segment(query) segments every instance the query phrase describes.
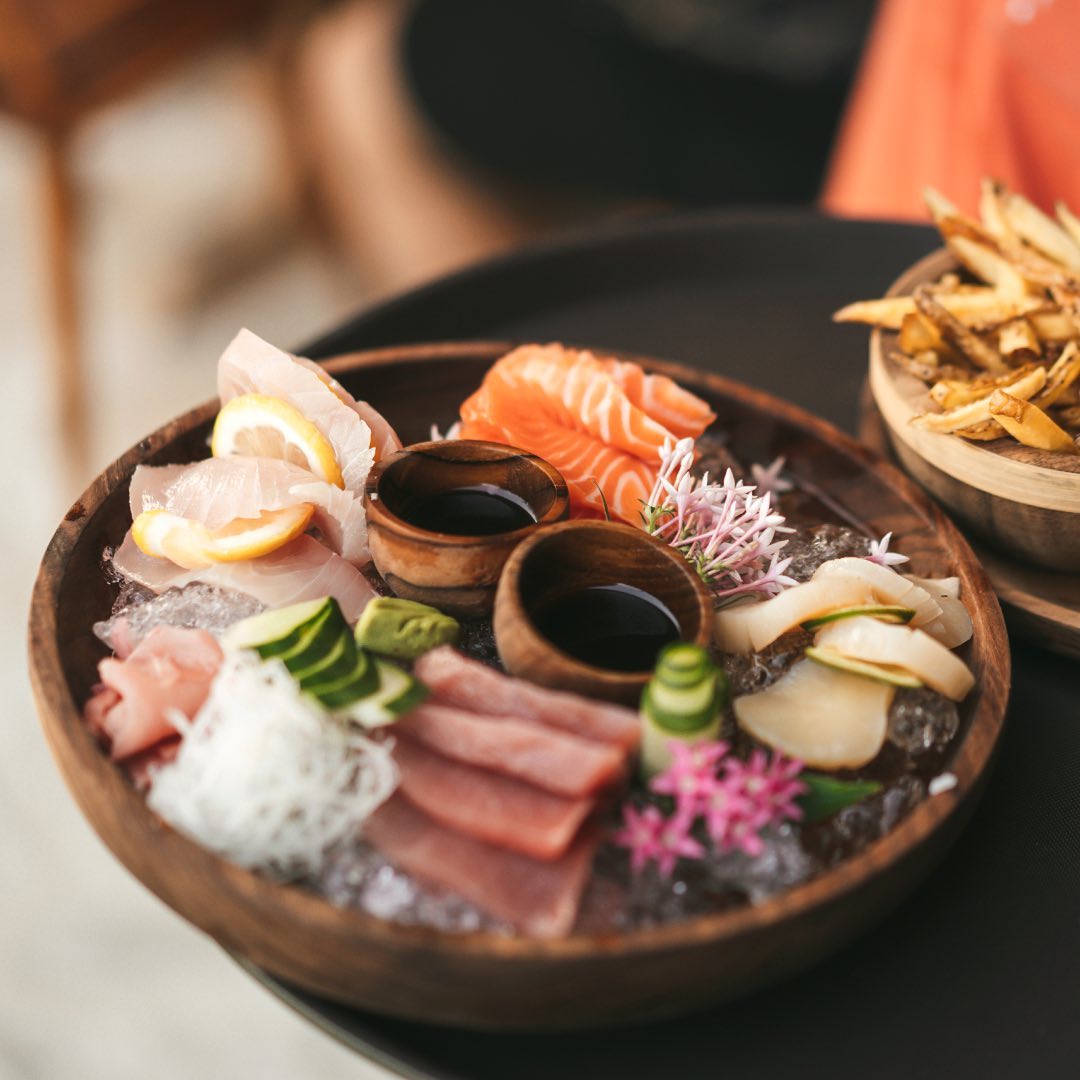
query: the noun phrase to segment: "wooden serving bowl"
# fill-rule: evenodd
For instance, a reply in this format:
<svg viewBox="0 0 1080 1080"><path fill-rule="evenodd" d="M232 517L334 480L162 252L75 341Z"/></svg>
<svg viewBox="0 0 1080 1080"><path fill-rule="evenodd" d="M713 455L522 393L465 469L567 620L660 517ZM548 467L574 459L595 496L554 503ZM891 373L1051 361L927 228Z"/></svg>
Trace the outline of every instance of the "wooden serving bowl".
<svg viewBox="0 0 1080 1080"><path fill-rule="evenodd" d="M1008 438L981 444L955 436L924 431L910 424L912 417L932 407L925 385L888 359L897 337L891 332L875 329L870 339L869 385L895 453L903 468L971 532L1011 558L1061 572L1080 574L1080 456L1033 449ZM935 281L944 273L961 269L949 252L940 249L919 261L898 278L886 295L908 295L920 284Z"/></svg>
<svg viewBox="0 0 1080 1080"><path fill-rule="evenodd" d="M575 935L555 942L480 933L454 935L388 923L357 911L337 909L304 887L283 885L220 860L159 820L86 728L80 714L106 650L92 634L92 623L110 613L117 589L101 572L102 550L120 542L129 524L128 485L136 465L185 462L204 456L217 402L211 401L152 433L99 475L62 520L45 553L32 598L29 646L32 681L45 734L67 785L89 822L124 865L155 894L229 951L289 982L336 1001L405 1018L476 1028L549 1029L638 1021L706 1007L790 975L840 947L895 906L942 857L974 806L1001 732L1010 677L1009 652L1000 610L979 564L957 529L906 477L827 423L783 401L716 375L644 358L648 370L665 373L710 402L734 452L747 461L769 461L784 452L793 473L841 520L868 522L878 534L891 530L917 575L957 574L974 623L974 639L960 652L978 681L961 708L961 728L948 767L957 779L956 788L921 803L885 837L833 869L766 902L624 936ZM453 343L381 350L335 359L327 368L390 419L406 442L423 440L432 422L446 424L508 345Z"/></svg>
<svg viewBox="0 0 1080 1080"><path fill-rule="evenodd" d="M418 443L387 457L371 470L364 491L369 541L373 562L396 595L432 605L457 616L478 617L491 613L501 572L513 549L542 526L565 519L569 511L569 498L565 480L548 462L526 451L496 443L473 440L447 440ZM516 494L527 503L536 521L516 530L481 536L457 535L420 528L400 516L410 499L481 484L490 484Z"/></svg>
<svg viewBox="0 0 1080 1080"><path fill-rule="evenodd" d="M539 684L636 706L651 673L613 671L584 663L558 648L537 630L532 615L544 602L587 587L621 584L637 587L660 600L677 619L681 639L709 647L713 634L713 603L706 587L684 558L667 545L629 525L586 520L565 522L538 532L519 546L508 560L500 580L495 602L494 629L499 655L509 673Z"/></svg>

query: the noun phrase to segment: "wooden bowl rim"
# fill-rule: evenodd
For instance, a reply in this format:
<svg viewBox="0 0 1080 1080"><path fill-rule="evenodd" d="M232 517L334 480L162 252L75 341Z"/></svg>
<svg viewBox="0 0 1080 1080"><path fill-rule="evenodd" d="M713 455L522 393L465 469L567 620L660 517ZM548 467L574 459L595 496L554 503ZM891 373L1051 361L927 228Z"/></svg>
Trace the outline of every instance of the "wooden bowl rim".
<svg viewBox="0 0 1080 1080"><path fill-rule="evenodd" d="M379 523L399 536L421 545L430 544L442 547L499 547L519 543L537 529L558 522L568 508L569 491L565 480L556 468L543 458L520 448L485 440L428 440L406 446L374 464L365 483L363 496L366 510L377 518ZM387 469L414 454L442 446L451 445L466 443L494 450L509 451L528 462L547 477L556 492L551 505L541 517L517 529L486 535L467 535L444 533L421 528L407 521L391 510L383 498L377 498L379 486Z"/></svg>
<svg viewBox="0 0 1080 1080"><path fill-rule="evenodd" d="M518 620L518 631L524 630L533 649L551 653L565 670L581 679L611 688L644 687L650 677L650 672L619 672L590 665L559 649L537 631L522 602L519 586L521 568L524 561L536 548L567 532L584 532L599 528L619 531L633 543L644 543L651 547L690 583L698 602L698 611L701 622L695 641L703 646L712 639L711 617L712 603L705 585L684 559L667 544L628 524L590 519L561 521L537 532L515 548L507 562L499 581L496 606L501 596L509 597Z"/></svg>
<svg viewBox="0 0 1080 1080"><path fill-rule="evenodd" d="M875 326L870 338L869 384L876 404L889 430L916 454L950 477L999 498L1051 510L1080 513L1080 473L1013 460L987 447L956 436L924 431L909 422L919 411L902 391L886 360L883 329ZM962 268L947 249L940 248L928 254L908 268L892 283L886 293L888 297L907 295L920 283L936 280L941 274Z"/></svg>
<svg viewBox="0 0 1080 1080"><path fill-rule="evenodd" d="M622 350L601 351L642 362L652 370L701 387L755 412L767 405L773 416L876 473L923 515L928 524L968 559L956 567L972 605L973 620L985 627L979 653L999 666L1001 679L978 683L970 723L947 767L958 780L952 790L923 800L890 832L850 858L814 878L761 903L668 925L619 935L578 935L552 940L478 932L450 934L423 927L404 926L351 909L341 909L302 887L278 883L219 858L157 819L136 790L107 757L83 721L64 674L57 637L57 606L63 587L65 565L80 536L113 490L128 480L135 467L190 429L210 421L220 406L216 398L190 410L138 442L103 471L71 507L46 548L32 594L29 627L30 677L47 741L59 761L59 746L66 742L90 772L92 781L126 809L126 818L151 832L168 830L187 856L189 869L231 891L231 901L303 923L306 931L358 947L369 941L408 949L436 946L444 955L479 955L502 962L571 960L600 955L646 955L726 940L765 927L843 896L910 854L953 815L977 785L992 758L1002 731L1011 673L1011 660L1001 611L985 574L960 532L911 480L834 426L799 407L717 374ZM515 346L508 342L446 342L384 348L344 354L326 363L330 374L370 367L466 357L493 361ZM114 837L100 836L134 875L145 882L146 876L131 865ZM226 927L201 925L213 937L227 937ZM65 781L81 806L81 791L65 777Z"/></svg>

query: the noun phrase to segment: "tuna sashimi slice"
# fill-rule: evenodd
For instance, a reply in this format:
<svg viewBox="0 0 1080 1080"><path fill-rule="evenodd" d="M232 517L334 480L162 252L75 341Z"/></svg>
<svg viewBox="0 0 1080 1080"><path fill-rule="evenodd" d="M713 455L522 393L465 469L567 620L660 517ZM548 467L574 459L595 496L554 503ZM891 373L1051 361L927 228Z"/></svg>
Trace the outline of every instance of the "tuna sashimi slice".
<svg viewBox="0 0 1080 1080"><path fill-rule="evenodd" d="M538 937L564 937L572 930L597 846L598 834L587 828L560 859L542 862L494 846L442 827L398 793L376 811L364 826L364 837L394 865L430 885L450 890L495 917L513 925L519 932Z"/></svg>
<svg viewBox="0 0 1080 1080"><path fill-rule="evenodd" d="M292 405L322 433L333 448L347 488L360 493L375 456L371 430L352 407L344 402L327 382L322 373L244 329L239 332L221 356L218 368L218 389L223 404L238 395L255 392L282 399Z"/></svg>
<svg viewBox="0 0 1080 1080"><path fill-rule="evenodd" d="M481 716L439 703L425 703L399 719L394 727L448 758L511 776L553 793L571 797L588 795L624 777L627 756L619 747L583 739L531 721L507 717Z"/></svg>
<svg viewBox="0 0 1080 1080"><path fill-rule="evenodd" d="M400 790L419 808L444 825L481 840L540 859L553 859L563 854L595 804L591 798L568 799L483 769L453 761L434 752L408 736L400 735L396 738L393 755L400 772Z"/></svg>
<svg viewBox="0 0 1080 1080"><path fill-rule="evenodd" d="M327 596L336 598L347 620L355 621L375 592L363 574L354 566L311 537L301 536L266 556L256 559L217 564L208 568L186 570L165 559L146 555L135 544L129 532L113 556L112 563L117 572L159 594L171 587L182 588L195 580L249 594L268 607L275 608Z"/></svg>
<svg viewBox="0 0 1080 1080"><path fill-rule="evenodd" d="M323 481L303 468L284 461L266 458L232 456L206 459L186 465L138 466L131 480L129 499L133 519L143 511L160 508L199 522L211 529L221 527L236 519L250 519L270 511L302 503L315 505L314 523L328 546L351 562L366 563L370 559L362 497Z"/></svg>
<svg viewBox="0 0 1080 1080"><path fill-rule="evenodd" d="M542 688L528 682L503 675L488 666L467 658L449 646L443 646L422 655L413 667L417 677L428 686L441 702L484 715L509 716L535 721L591 740L617 744L626 749L636 748L640 738L640 720L635 712L617 705L590 700L571 693Z"/></svg>
<svg viewBox="0 0 1080 1080"><path fill-rule="evenodd" d="M92 729L108 738L112 758L119 760L140 752L175 734L178 729L169 717L172 712L178 712L191 719L202 705L224 656L215 638L203 630L158 626L151 631L126 659L107 658L98 664L102 685L85 705L84 715Z"/></svg>

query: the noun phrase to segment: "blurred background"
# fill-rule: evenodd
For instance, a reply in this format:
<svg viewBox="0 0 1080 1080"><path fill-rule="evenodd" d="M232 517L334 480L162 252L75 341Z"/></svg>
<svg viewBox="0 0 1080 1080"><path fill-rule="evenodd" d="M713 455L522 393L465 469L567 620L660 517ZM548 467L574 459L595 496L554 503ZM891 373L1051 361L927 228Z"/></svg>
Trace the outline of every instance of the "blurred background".
<svg viewBox="0 0 1080 1080"><path fill-rule="evenodd" d="M296 347L367 303L470 262L560 231L696 205L799 204L870 217L919 218L921 184L933 182L963 206L974 203L980 174L996 174L1046 204L1053 193L1080 204L1080 82L1068 54L1080 37L1080 6L1044 0L818 0L349 0L0 0L0 316L4 345L2 585L7 619L0 654L15 691L0 768L0 1072L4 1078L385 1076L312 1031L243 976L215 946L149 896L99 845L67 796L38 732L25 671L25 614L36 564L58 519L94 474L144 434L213 394L216 357L241 325L286 348Z"/></svg>

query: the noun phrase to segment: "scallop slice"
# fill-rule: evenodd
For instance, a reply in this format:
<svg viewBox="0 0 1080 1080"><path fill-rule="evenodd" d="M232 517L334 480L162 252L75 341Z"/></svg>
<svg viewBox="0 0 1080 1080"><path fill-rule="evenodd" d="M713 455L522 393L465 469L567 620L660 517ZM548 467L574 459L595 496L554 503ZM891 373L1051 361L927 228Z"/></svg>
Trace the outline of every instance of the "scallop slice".
<svg viewBox="0 0 1080 1080"><path fill-rule="evenodd" d="M752 736L773 749L817 768L831 770L860 767L878 755L885 740L889 707L894 693L894 687L806 660L795 663L785 675L762 692L735 698L733 706L738 724Z"/></svg>
<svg viewBox="0 0 1080 1080"><path fill-rule="evenodd" d="M823 563L814 574L811 581L825 580L840 577L853 576L865 582L872 591L874 599L881 603L893 604L912 609L917 613L911 621L912 626L921 626L937 619L942 613L941 606L927 590L920 585L889 568L861 557L845 557Z"/></svg>
<svg viewBox="0 0 1080 1080"><path fill-rule="evenodd" d="M973 624L965 606L959 599L959 579L955 577L936 579L924 579L909 575L904 576L928 592L943 610L938 618L923 625L922 629L940 642L947 648L955 648L969 640L973 632Z"/></svg>
<svg viewBox="0 0 1080 1080"><path fill-rule="evenodd" d="M927 685L953 700L962 700L974 685L974 676L965 664L942 644L924 631L906 626L885 623L869 617L856 617L829 625L820 631L816 639L817 645L855 660L901 668L918 677Z"/></svg>
<svg viewBox="0 0 1080 1080"><path fill-rule="evenodd" d="M808 620L842 608L872 602L875 598L866 581L851 575L838 575L827 579L815 580L788 588L776 596L764 601L725 608L717 613L715 623L715 642L719 650L730 653L747 653L764 648L790 629Z"/></svg>

